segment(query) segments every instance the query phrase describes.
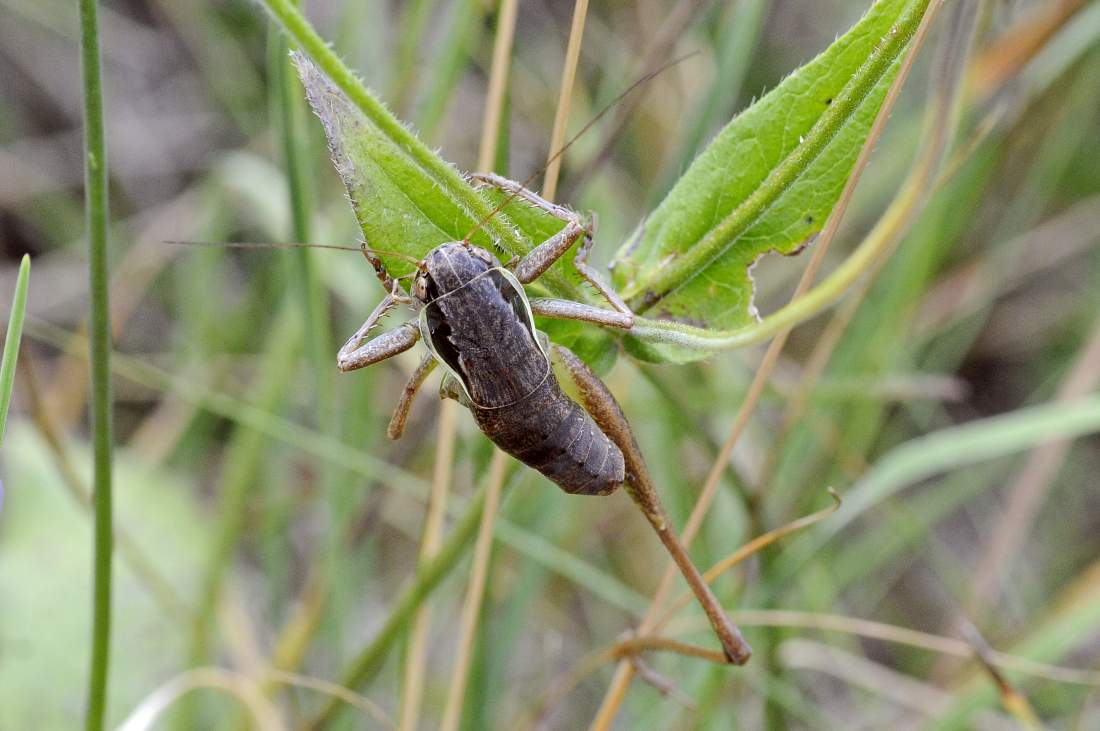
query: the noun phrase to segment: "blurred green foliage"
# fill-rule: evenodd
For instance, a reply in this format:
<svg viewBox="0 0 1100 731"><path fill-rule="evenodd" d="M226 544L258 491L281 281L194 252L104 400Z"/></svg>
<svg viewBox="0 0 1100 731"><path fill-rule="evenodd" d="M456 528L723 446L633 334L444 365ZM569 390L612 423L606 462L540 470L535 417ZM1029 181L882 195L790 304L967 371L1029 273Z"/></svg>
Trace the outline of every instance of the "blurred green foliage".
<svg viewBox="0 0 1100 731"><path fill-rule="evenodd" d="M335 680L373 639L413 574L434 442L434 380L418 400L404 439L389 443L384 427L415 356L344 376L320 362L315 335L341 343L382 295L358 253L170 248L163 240L291 241L305 230L316 243L355 244L360 230L312 118L295 129L308 200L292 205L284 131L289 97L278 90L288 61L269 20L254 3L105 3L101 14L112 194L112 311L116 405L118 562L109 720L113 728L157 687L194 664L215 664L249 674L278 658L306 675ZM1040 661L1096 670L1100 596L1100 509L1095 436L1034 449L1065 431L1039 429L1033 440L1009 441L998 419L1085 409L1097 387L1100 176L1094 153L1100 133L1100 4L1031 0L981 3L955 144L929 202L844 328L820 381L802 380L831 313L796 329L738 448L692 556L706 567L754 536L827 504L826 485L842 493L875 479L901 455L920 464L962 428L1003 448L915 475L850 519L779 544L715 586L726 606L861 617L954 638L962 610L995 648ZM13 407L2 452L4 497L0 534L0 728L74 728L82 714L90 621L86 344L77 26L72 4L5 0L0 42L0 235L7 263L3 292L11 292L20 255L35 259ZM725 123L857 22L867 1L682 3L653 0L634 4L592 3L569 128L575 130L641 72L650 45L671 34L671 55L702 51L650 84L618 137L600 125L567 153L562 177L568 205L600 215L595 259L606 262ZM664 554L625 495L595 501L566 496L528 470L515 470L503 508L462 726L517 728L567 670L635 624L664 567ZM778 626L745 625L759 656L742 672L666 655L647 659L697 706L692 712L641 683L630 689L619 728L934 728L1009 727L989 680L972 662L889 641L807 629L772 616ZM463 171L474 166L494 25L494 5L461 0L399 4L329 0L305 4L319 32L386 102ZM760 352L753 347L684 366L646 366L622 357L606 379L623 404L677 525L682 525L743 397ZM572 5L523 2L513 55L504 174L523 180L544 162ZM878 146L825 266L836 267L869 230L894 195L920 142L923 109L939 81L931 64L948 22L940 18ZM453 626L469 572L461 560L429 597L435 612L422 725L437 724L451 669ZM1007 674L1050 727L1089 729L1100 723L1097 694L1089 686L1010 670ZM490 449L464 414L460 419L452 519L459 520L484 480ZM585 727L611 678L606 666L550 707L549 728ZM229 699L200 690L163 727L237 728L244 718ZM769 256L754 269L760 311L771 312L787 300L803 261ZM402 653L392 650L364 694L397 716ZM326 699L314 691L279 687L272 692L290 726L313 715ZM694 606L671 629L683 640L712 642ZM368 715L343 714L343 728L374 727ZM784 423L804 384L805 408Z"/></svg>

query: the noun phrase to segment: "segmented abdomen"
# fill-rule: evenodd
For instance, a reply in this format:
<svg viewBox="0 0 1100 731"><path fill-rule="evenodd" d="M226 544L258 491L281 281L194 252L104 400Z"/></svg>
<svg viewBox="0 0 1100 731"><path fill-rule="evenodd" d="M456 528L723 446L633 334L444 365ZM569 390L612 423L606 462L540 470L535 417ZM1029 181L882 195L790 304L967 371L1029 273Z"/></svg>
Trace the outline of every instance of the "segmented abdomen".
<svg viewBox="0 0 1100 731"><path fill-rule="evenodd" d="M485 409L474 406L471 410L481 430L499 447L553 481L569 493L604 495L614 491L624 480L624 462L622 452L602 431L584 409L565 395L551 375L531 395L514 404L499 409Z"/></svg>

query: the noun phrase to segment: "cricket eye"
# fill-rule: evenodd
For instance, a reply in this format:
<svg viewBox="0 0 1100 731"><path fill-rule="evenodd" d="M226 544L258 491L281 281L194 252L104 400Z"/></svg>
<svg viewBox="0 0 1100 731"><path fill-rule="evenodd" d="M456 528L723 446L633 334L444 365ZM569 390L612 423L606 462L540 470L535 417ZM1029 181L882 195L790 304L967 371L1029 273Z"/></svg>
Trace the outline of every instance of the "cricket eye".
<svg viewBox="0 0 1100 731"><path fill-rule="evenodd" d="M414 286L414 293L417 298L423 302L426 302L428 294L427 289L427 283L425 277L420 276L415 279Z"/></svg>

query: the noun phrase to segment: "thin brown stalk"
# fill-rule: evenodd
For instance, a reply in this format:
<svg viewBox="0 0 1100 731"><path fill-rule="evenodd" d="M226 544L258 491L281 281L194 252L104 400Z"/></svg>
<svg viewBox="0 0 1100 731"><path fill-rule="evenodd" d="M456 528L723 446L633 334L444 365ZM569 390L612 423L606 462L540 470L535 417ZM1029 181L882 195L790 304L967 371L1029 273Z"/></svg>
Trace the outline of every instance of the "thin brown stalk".
<svg viewBox="0 0 1100 731"><path fill-rule="evenodd" d="M460 721L477 625L487 580L495 522L508 461L506 453L498 449L494 453L490 466L487 493L475 546L472 572L462 610L456 656L442 722L440 726L441 731L455 731Z"/></svg>
<svg viewBox="0 0 1100 731"><path fill-rule="evenodd" d="M547 162L542 191L542 197L549 201L554 201L563 156L555 153L561 149L564 143L574 84L579 58L588 6L588 0L576 0L563 68L558 101L549 149L550 156Z"/></svg>
<svg viewBox="0 0 1100 731"><path fill-rule="evenodd" d="M723 653L665 637L654 635L628 637L617 642L612 648L612 657L619 659L630 658L642 652L651 651L662 651L706 660L721 665L728 664L728 660Z"/></svg>
<svg viewBox="0 0 1100 731"><path fill-rule="evenodd" d="M457 651L441 729L456 729L460 720L474 639L486 582L496 517L507 464L507 454L495 448L475 547L473 568L463 607ZM517 0L503 0L494 46L492 66L478 161L478 170L490 171L497 156L507 80L511 64L512 48L517 18Z"/></svg>
<svg viewBox="0 0 1100 731"><path fill-rule="evenodd" d="M440 405L433 478L418 565L423 566L437 554L442 541L443 524L450 485L454 450L457 403L445 398ZM399 727L404 731L415 731L418 725L426 664L431 617L430 605L426 602L416 612L410 631L399 719Z"/></svg>
<svg viewBox="0 0 1100 731"><path fill-rule="evenodd" d="M648 74L660 67L664 60L670 55L687 28L709 0L681 0L661 23L651 42L646 49L638 68L642 74ZM597 151L572 178L571 189L567 192L570 196L594 174L608 159L615 143L622 135L627 125L644 99L643 95L638 95L621 105L596 146Z"/></svg>
<svg viewBox="0 0 1100 731"><path fill-rule="evenodd" d="M477 167L479 171L491 171L496 153L502 119L504 94L506 88L517 16L517 0L502 0L496 36L494 44L487 97Z"/></svg>
<svg viewBox="0 0 1100 731"><path fill-rule="evenodd" d="M796 288L792 301L802 296L812 285L872 151L882 131L931 24L942 6L940 0L929 4L896 76L890 87L835 207L829 217L819 238L813 255ZM737 414L728 436L710 472L683 531L682 542L688 547L698 532L713 500L734 448L758 401L790 333L788 329L778 334L769 346ZM590 731L607 731L623 701L634 673L633 667L628 663L620 663L611 685L591 726ZM666 570L648 611L639 626L639 634L647 634L656 619L656 614L670 589L675 569L670 565Z"/></svg>

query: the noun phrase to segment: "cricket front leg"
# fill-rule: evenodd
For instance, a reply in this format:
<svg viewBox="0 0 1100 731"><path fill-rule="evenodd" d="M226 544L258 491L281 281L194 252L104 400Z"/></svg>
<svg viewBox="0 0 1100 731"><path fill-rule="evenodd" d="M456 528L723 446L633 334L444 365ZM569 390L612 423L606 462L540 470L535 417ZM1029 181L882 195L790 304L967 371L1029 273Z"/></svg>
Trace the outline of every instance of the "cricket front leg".
<svg viewBox="0 0 1100 731"><path fill-rule="evenodd" d="M398 284L397 279L390 275L380 257L370 248L365 241L361 243L361 250L364 256L371 265L377 277L382 284L385 290L393 295L395 301L402 303L412 303L415 301L403 293Z"/></svg>
<svg viewBox="0 0 1100 731"><path fill-rule="evenodd" d="M337 365L341 371L346 372L367 366L394 356L409 349L415 345L421 335L415 322L405 322L394 329L371 339L367 340L368 335L383 315L395 306L397 302L391 293L383 299L364 323L339 351L337 359Z"/></svg>
<svg viewBox="0 0 1100 731"><path fill-rule="evenodd" d="M626 486L629 494L649 521L686 580L705 612L720 642L729 662L739 665L746 663L751 655L751 649L738 629L724 612L710 588L703 579L671 526L628 422L620 407L605 385L586 364L568 349L556 344L551 347L554 355L566 369L571 380L578 387L584 407L600 427L622 451L626 467Z"/></svg>

